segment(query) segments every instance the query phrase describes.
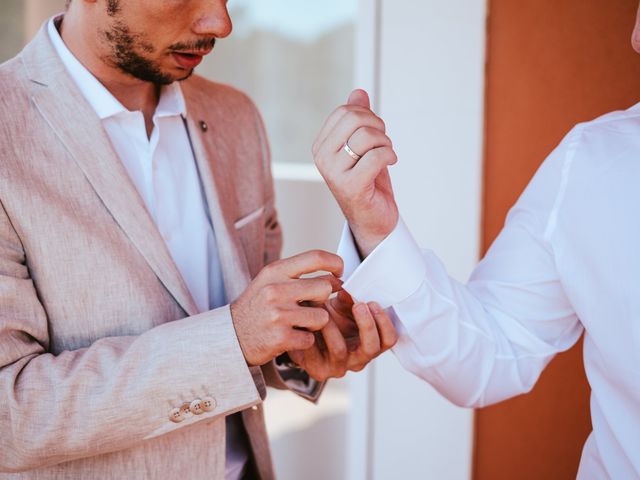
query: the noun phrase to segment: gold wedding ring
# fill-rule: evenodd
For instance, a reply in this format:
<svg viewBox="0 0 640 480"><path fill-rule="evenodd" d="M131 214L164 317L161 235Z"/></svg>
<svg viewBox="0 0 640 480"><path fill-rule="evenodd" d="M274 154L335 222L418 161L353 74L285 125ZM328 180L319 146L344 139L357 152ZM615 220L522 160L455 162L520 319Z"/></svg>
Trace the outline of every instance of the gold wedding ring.
<svg viewBox="0 0 640 480"><path fill-rule="evenodd" d="M358 161L361 159L361 155L359 155L356 153L349 147L348 142L344 144L343 149L351 158L357 162Z"/></svg>

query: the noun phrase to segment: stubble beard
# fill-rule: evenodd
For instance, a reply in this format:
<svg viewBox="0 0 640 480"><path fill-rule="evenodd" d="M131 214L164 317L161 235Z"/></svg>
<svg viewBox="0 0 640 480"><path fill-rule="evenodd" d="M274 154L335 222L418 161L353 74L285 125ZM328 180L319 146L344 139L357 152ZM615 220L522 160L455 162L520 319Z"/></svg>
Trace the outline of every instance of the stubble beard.
<svg viewBox="0 0 640 480"><path fill-rule="evenodd" d="M193 74L193 70L185 73L184 77L180 78L176 78L162 71L158 63L146 57L137 51L149 53L155 52L155 48L150 44L144 41L139 35L133 34L125 23L120 20L116 20L113 24L110 29L103 32L105 39L110 47L110 52L107 61L123 72L140 80L151 83L158 86L170 84L177 80L184 80Z"/></svg>

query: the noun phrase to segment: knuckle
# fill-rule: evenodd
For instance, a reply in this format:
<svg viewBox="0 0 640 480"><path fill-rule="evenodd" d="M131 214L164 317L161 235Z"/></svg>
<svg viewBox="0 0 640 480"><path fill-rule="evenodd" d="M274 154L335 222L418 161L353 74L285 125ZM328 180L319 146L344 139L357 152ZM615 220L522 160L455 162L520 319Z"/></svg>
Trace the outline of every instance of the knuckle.
<svg viewBox="0 0 640 480"><path fill-rule="evenodd" d="M328 253L320 249L314 249L312 251L314 255L316 260L320 261L324 260Z"/></svg>
<svg viewBox="0 0 640 480"><path fill-rule="evenodd" d="M267 316L269 323L274 324L279 324L282 319L282 312L280 309L276 308L272 308L268 310ZM279 335L282 332L278 332Z"/></svg>
<svg viewBox="0 0 640 480"><path fill-rule="evenodd" d="M386 341L385 344L387 348L391 348L398 342L399 338L398 334L395 329L391 329L386 337Z"/></svg>
<svg viewBox="0 0 640 480"><path fill-rule="evenodd" d="M326 256L326 252L323 251L318 249L316 249L308 252L308 258L310 263L314 265L319 265L323 264Z"/></svg>
<svg viewBox="0 0 640 480"><path fill-rule="evenodd" d="M355 372L359 372L363 370L365 368L366 364L357 364L352 367L351 370Z"/></svg>
<svg viewBox="0 0 640 480"><path fill-rule="evenodd" d="M348 352L346 347L342 345L340 346L335 348L334 353L335 358L340 362L344 362L347 358L348 356Z"/></svg>
<svg viewBox="0 0 640 480"><path fill-rule="evenodd" d="M346 113L345 118L349 123L355 125L359 125L363 124L368 116L364 113L360 111L352 110L351 110Z"/></svg>
<svg viewBox="0 0 640 480"><path fill-rule="evenodd" d="M268 342L271 343L272 348L284 349L286 345L286 340L287 338L285 330L281 328L273 327L272 326Z"/></svg>
<svg viewBox="0 0 640 480"><path fill-rule="evenodd" d="M363 136L368 142L372 142L379 138L380 138L380 131L377 129L373 127L369 126L364 126L359 129L362 133Z"/></svg>
<svg viewBox="0 0 640 480"><path fill-rule="evenodd" d="M333 290L333 288L331 282L327 279L319 279L318 282L318 289L321 296L324 297L328 298L331 294Z"/></svg>
<svg viewBox="0 0 640 480"><path fill-rule="evenodd" d="M308 349L312 347L313 346L315 342L315 338L313 334L311 333L307 333L302 337L301 344L303 345L304 349Z"/></svg>
<svg viewBox="0 0 640 480"><path fill-rule="evenodd" d="M274 275L274 274L281 266L283 262L283 260L277 260L262 268L258 275L262 278L260 279L268 278Z"/></svg>
<svg viewBox="0 0 640 480"><path fill-rule="evenodd" d="M336 114L343 117L349 113L350 111L350 107L347 105L340 105L336 110Z"/></svg>
<svg viewBox="0 0 640 480"><path fill-rule="evenodd" d="M327 325L330 319L329 313L325 310L320 308L318 308L316 314L318 323L323 327Z"/></svg>
<svg viewBox="0 0 640 480"><path fill-rule="evenodd" d="M274 303L279 297L279 287L275 285L271 284L264 286L262 290L262 293L265 299L268 303Z"/></svg>

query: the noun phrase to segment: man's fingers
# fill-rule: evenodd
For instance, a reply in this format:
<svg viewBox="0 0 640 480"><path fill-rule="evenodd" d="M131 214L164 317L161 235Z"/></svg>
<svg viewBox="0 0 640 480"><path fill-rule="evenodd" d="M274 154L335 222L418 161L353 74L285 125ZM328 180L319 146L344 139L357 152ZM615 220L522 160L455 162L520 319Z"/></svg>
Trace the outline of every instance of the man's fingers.
<svg viewBox="0 0 640 480"><path fill-rule="evenodd" d="M390 316L384 311L380 305L374 302L368 303L368 305L376 323L380 339L382 351L385 351L393 347L397 343L398 335Z"/></svg>
<svg viewBox="0 0 640 480"><path fill-rule="evenodd" d="M328 353L329 359L334 369L341 369L341 367L344 363L348 354L347 346L344 338L337 326L333 322L329 321L326 326L322 330L322 334L325 346Z"/></svg>
<svg viewBox="0 0 640 480"><path fill-rule="evenodd" d="M312 154L316 156L337 124L342 121L345 116L351 112L358 111L364 113L370 112L370 109L354 105L342 105L332 112L323 125L312 147Z"/></svg>
<svg viewBox="0 0 640 480"><path fill-rule="evenodd" d="M322 308L302 307L291 308L287 314L289 318L289 324L294 327L305 329L309 331L320 331L329 323L329 315L327 311Z"/></svg>
<svg viewBox="0 0 640 480"><path fill-rule="evenodd" d="M291 299L303 306L313 306L324 305L329 299L332 294L340 290L342 284L341 280L331 275L325 275L312 278L294 279L289 281L282 285L283 294L281 300Z"/></svg>
<svg viewBox="0 0 640 480"><path fill-rule="evenodd" d="M304 351L302 350L292 350L287 352L291 361L295 363L296 365L300 366L304 365Z"/></svg>
<svg viewBox="0 0 640 480"><path fill-rule="evenodd" d="M355 105L370 109L370 99L368 94L365 90L361 89L355 89L350 95L347 103L350 105Z"/></svg>
<svg viewBox="0 0 640 480"><path fill-rule="evenodd" d="M344 146L356 131L361 128L368 128L378 130L382 133L385 133L386 127L383 120L370 111L361 109L357 107L350 107L351 109L340 119L329 133L319 150L318 155L322 158L327 158L332 159L336 153L349 157L346 153L341 151ZM356 154L362 155L364 152L355 151Z"/></svg>
<svg viewBox="0 0 640 480"><path fill-rule="evenodd" d="M377 129L369 127L360 127L355 131L347 141L349 147L353 152L362 157L371 150L382 147L392 147L392 141L385 133ZM359 161L353 158L344 151L338 152L337 160L333 166L333 168L341 172L349 170Z"/></svg>
<svg viewBox="0 0 640 480"><path fill-rule="evenodd" d="M372 185L381 173L389 166L397 163L397 156L392 147L379 147L368 151L355 165L348 173L350 180L350 188L356 192L362 191Z"/></svg>
<svg viewBox="0 0 640 480"><path fill-rule="evenodd" d="M331 306L339 313L346 316L350 316L352 312L352 308L354 304L353 300L349 293L345 290L340 290L335 298L331 302Z"/></svg>
<svg viewBox="0 0 640 480"><path fill-rule="evenodd" d="M331 273L337 277L341 277L343 270L343 262L340 257L332 253L321 250L311 250L273 263L266 267L267 270L283 275L289 278L298 278L302 275L323 271Z"/></svg>
<svg viewBox="0 0 640 480"><path fill-rule="evenodd" d="M357 336L358 332L357 324L353 321L351 310L353 303L343 304L339 299L342 292L341 290L336 297L331 299L325 304L331 318L331 321L336 324L336 325L344 337L348 337Z"/></svg>
<svg viewBox="0 0 640 480"><path fill-rule="evenodd" d="M350 95L347 104L339 107L331 113L323 125L312 147L312 153L315 156L331 131L344 115L349 111L357 107L364 110L370 110L370 104L368 95L366 91L359 89L353 91Z"/></svg>
<svg viewBox="0 0 640 480"><path fill-rule="evenodd" d="M339 278L333 275L321 275L313 278L320 280L328 282L331 286L332 290L332 293L338 293L342 291L342 286L344 282Z"/></svg>
<svg viewBox="0 0 640 480"><path fill-rule="evenodd" d="M369 127L361 127L355 131L353 135L348 140L348 144L353 151L361 156L363 156L369 151L375 148L382 147L392 147L392 141L385 133L380 131L380 130Z"/></svg>
<svg viewBox="0 0 640 480"><path fill-rule="evenodd" d="M315 341L315 337L313 333L301 330L294 329L290 329L287 333L287 337L282 348L286 351L308 350L314 347Z"/></svg>
<svg viewBox="0 0 640 480"><path fill-rule="evenodd" d="M359 349L367 358L372 359L380 353L381 345L376 323L367 305L363 303L359 303L353 306L353 315L359 330L360 345Z"/></svg>

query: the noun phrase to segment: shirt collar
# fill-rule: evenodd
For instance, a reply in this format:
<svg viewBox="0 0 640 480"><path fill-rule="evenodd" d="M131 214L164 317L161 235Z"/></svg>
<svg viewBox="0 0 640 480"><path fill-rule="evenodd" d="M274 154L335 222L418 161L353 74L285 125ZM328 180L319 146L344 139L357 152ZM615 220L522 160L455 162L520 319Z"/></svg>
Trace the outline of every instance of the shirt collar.
<svg viewBox="0 0 640 480"><path fill-rule="evenodd" d="M62 19L62 15L49 19L48 26L48 33L55 49L65 67L83 95L101 120L123 113L129 112L83 64L76 58L64 43L55 24ZM186 118L186 105L182 91L178 82L173 83L162 87L159 102L154 116L166 116L181 115Z"/></svg>

